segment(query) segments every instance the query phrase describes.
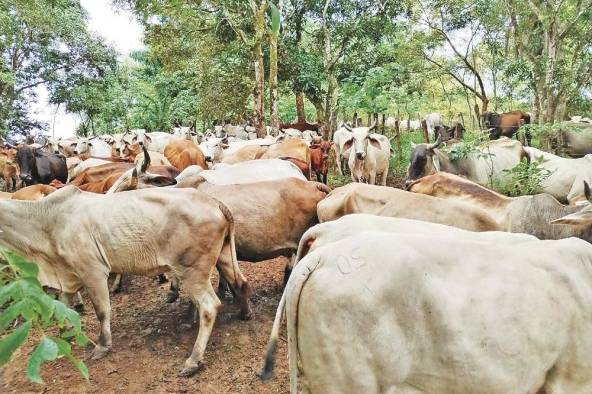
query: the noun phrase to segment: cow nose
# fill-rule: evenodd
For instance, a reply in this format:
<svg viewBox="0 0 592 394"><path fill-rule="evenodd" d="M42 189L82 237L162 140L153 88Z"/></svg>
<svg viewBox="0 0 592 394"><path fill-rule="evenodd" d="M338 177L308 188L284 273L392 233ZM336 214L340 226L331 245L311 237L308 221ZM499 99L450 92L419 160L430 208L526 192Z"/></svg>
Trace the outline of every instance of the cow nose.
<svg viewBox="0 0 592 394"><path fill-rule="evenodd" d="M54 154L59 154L59 151L58 150L54 150Z"/></svg>
<svg viewBox="0 0 592 394"><path fill-rule="evenodd" d="M74 150L73 152L76 156L77 155L79 154L78 151L78 150Z"/></svg>
<svg viewBox="0 0 592 394"><path fill-rule="evenodd" d="M362 160L365 158L365 153L363 152L356 152L356 155L357 159Z"/></svg>
<svg viewBox="0 0 592 394"><path fill-rule="evenodd" d="M212 157L210 156L205 156L205 160L208 162L212 162Z"/></svg>
<svg viewBox="0 0 592 394"><path fill-rule="evenodd" d="M26 174L21 174L20 177L23 182L27 183L31 181L32 179L31 175L28 174L24 175Z"/></svg>
<svg viewBox="0 0 592 394"><path fill-rule="evenodd" d="M414 180L410 179L406 179L405 182L405 189L408 190L409 190L409 189L414 182Z"/></svg>

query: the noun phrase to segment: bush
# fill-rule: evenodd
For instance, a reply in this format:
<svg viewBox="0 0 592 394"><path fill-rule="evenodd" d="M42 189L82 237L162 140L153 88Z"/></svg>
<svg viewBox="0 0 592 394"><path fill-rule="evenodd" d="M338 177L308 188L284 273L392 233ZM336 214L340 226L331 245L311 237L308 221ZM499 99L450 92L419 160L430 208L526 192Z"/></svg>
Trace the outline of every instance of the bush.
<svg viewBox="0 0 592 394"><path fill-rule="evenodd" d="M530 163L526 160L522 160L520 163L510 170L503 170L510 175L510 179L505 182L497 182L495 189L502 193L512 197L524 195L533 195L541 192L542 184L553 172L542 167L543 156L538 158L538 159Z"/></svg>
<svg viewBox="0 0 592 394"><path fill-rule="evenodd" d="M0 366L7 364L16 350L22 346L27 338L40 337L34 351L29 356L26 374L28 379L37 383L43 383L40 374L40 368L44 362L51 361L64 357L70 361L86 380L88 380L88 370L84 363L73 356L70 341L79 346L85 346L89 340L82 331L80 317L75 311L67 307L61 302L46 294L37 278L38 272L37 265L26 261L22 258L4 249L0 249L0 257L5 261L0 261ZM48 333L58 331L59 335L53 336ZM40 336L32 336L36 332Z"/></svg>

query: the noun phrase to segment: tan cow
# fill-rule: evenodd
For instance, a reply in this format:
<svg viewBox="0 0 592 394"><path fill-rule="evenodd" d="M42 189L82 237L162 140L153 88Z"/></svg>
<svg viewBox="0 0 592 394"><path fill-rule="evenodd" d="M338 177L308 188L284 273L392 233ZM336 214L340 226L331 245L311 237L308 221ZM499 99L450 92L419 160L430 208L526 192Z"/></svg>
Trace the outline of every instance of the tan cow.
<svg viewBox="0 0 592 394"><path fill-rule="evenodd" d="M13 193L11 198L14 200L24 200L35 201L40 199L56 191L57 189L49 185L42 184L38 184L25 187Z"/></svg>
<svg viewBox="0 0 592 394"><path fill-rule="evenodd" d="M589 333L592 329L592 319L589 312L592 308L592 246L580 240L510 242L501 240L481 242L456 236L363 232L319 248L308 255L296 266L280 302L274 325L281 319L281 309L285 305L287 325L291 393L296 394L300 374L304 393L492 393L567 393L582 394L592 392L592 340Z"/></svg>
<svg viewBox="0 0 592 394"><path fill-rule="evenodd" d="M250 289L238 266L234 242L234 225L231 214L223 204L196 190L147 189L107 195L101 195L83 192L74 187L66 187L37 202L0 201L0 243L29 259L52 267L61 289L70 295L84 286L94 306L101 328L101 334L93 353L95 359L103 356L111 349L110 309L107 279L110 272L150 275L171 271L181 280L199 310L199 332L191 355L186 361L180 375L187 376L196 372L203 361L203 355L219 308L221 304L211 285L210 274L217 264L225 278L232 286L241 301L241 315L246 318L251 314L248 300ZM72 227L72 218L76 218L76 225Z"/></svg>
<svg viewBox="0 0 592 394"><path fill-rule="evenodd" d="M419 179L409 186L411 191L449 200L453 200L467 204L485 211L495 219L503 231L532 234L541 239L559 239L573 237L577 237L592 243L592 223L583 222L575 226L557 224L569 224L561 219L568 216L574 217L579 216L584 217L591 211L588 203L583 206L564 206L552 196L544 193L536 195L511 198L499 194L466 179L447 173L442 172ZM587 200L592 202L592 197L588 185L583 184Z"/></svg>
<svg viewBox="0 0 592 394"><path fill-rule="evenodd" d="M302 139L288 139L275 145L271 145L261 157L261 159L270 159L281 158L290 161L299 167L308 180L311 178L310 168L311 164L310 157L310 152L307 144Z"/></svg>
<svg viewBox="0 0 592 394"><path fill-rule="evenodd" d="M355 213L368 213L383 216L412 219L448 225L471 231L496 231L501 229L497 222L488 213L483 210L462 202L450 201L429 196L424 196L389 187L370 185L358 183L351 183L345 186L335 189L323 200L317 205L317 214L320 222L334 220L345 215Z"/></svg>
<svg viewBox="0 0 592 394"><path fill-rule="evenodd" d="M198 146L191 141L183 139L170 142L164 149L164 155L172 165L182 172L186 168L192 165L197 165L204 169L208 169L204 155Z"/></svg>
<svg viewBox="0 0 592 394"><path fill-rule="evenodd" d="M241 162L252 160L260 159L267 150L269 148L266 146L253 145L249 145L241 148L235 153L229 155L225 155L222 160L222 163L229 164L235 164Z"/></svg>
<svg viewBox="0 0 592 394"><path fill-rule="evenodd" d="M125 144L122 149L120 155L121 158L131 162L136 163L143 161L144 156L147 152L150 157L150 162L154 165L171 165L167 158L162 153L155 151L144 150L144 145L137 142L130 144Z"/></svg>

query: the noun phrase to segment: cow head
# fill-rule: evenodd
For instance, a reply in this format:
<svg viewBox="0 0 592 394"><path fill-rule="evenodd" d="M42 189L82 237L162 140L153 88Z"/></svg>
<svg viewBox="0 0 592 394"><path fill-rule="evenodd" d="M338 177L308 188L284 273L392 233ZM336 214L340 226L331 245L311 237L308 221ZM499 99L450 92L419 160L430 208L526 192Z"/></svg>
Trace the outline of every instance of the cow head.
<svg viewBox="0 0 592 394"><path fill-rule="evenodd" d="M16 158L17 164L19 165L20 171L20 178L27 186L35 184L35 176L37 172L36 165L36 157L38 153L36 148L31 147L26 145L22 145L17 147Z"/></svg>
<svg viewBox="0 0 592 394"><path fill-rule="evenodd" d="M146 145L152 142L152 141L151 137L147 134L145 129L136 129L129 132L133 134L132 140L131 138L131 143L135 143L137 142L141 145Z"/></svg>
<svg viewBox="0 0 592 394"><path fill-rule="evenodd" d="M486 129L490 129L495 128L499 126L499 119L500 115L494 112L488 111L490 112L483 112L481 115L482 122Z"/></svg>
<svg viewBox="0 0 592 394"><path fill-rule="evenodd" d="M48 152L55 154L60 154L60 144L61 138L55 139L56 138L51 138L47 140L47 145L46 147Z"/></svg>
<svg viewBox="0 0 592 394"><path fill-rule="evenodd" d="M213 137L208 140L201 142L199 146L203 153L206 161L214 164L220 162L224 153L223 150L229 147L227 137L221 138L217 137Z"/></svg>
<svg viewBox="0 0 592 394"><path fill-rule="evenodd" d="M407 172L407 176L405 182L407 186L411 185L414 181L424 176L433 174L440 171L440 164L436 149L443 143L439 137L434 144L411 144L410 163Z"/></svg>
<svg viewBox="0 0 592 394"><path fill-rule="evenodd" d="M83 154L89 152L93 146L92 140L94 137L92 138L82 138L78 140L78 141L71 144L72 149L74 154L77 155Z"/></svg>
<svg viewBox="0 0 592 394"><path fill-rule="evenodd" d="M322 156L321 156L323 161L328 160L330 150L334 143L332 142L322 140L319 142L313 143L310 147L310 149L320 149Z"/></svg>
<svg viewBox="0 0 592 394"><path fill-rule="evenodd" d="M577 205L583 205L583 208L576 212L572 213L560 218L554 220L549 223L554 224L574 225L578 226L591 225L592 223L592 195L589 184L584 180L584 190L586 201L583 201Z"/></svg>
<svg viewBox="0 0 592 394"><path fill-rule="evenodd" d="M352 128L347 125L344 126L347 130L352 132L352 136L347 140L345 141L343 149L344 151L348 149L352 148L356 159L362 161L366 158L368 150L368 144L370 144L376 148L381 149L380 141L371 135L370 132L376 127L376 122L369 127L364 127Z"/></svg>

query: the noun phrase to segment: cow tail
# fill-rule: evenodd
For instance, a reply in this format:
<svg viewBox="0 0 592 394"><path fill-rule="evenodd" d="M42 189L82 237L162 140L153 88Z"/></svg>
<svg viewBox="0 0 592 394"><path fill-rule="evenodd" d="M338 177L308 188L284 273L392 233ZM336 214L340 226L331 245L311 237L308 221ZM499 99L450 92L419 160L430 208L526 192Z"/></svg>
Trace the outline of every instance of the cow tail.
<svg viewBox="0 0 592 394"><path fill-rule="evenodd" d="M237 271L239 271L237 253L236 254L235 231L235 224L233 216L230 210L225 204L218 200L216 200L221 211L225 217L229 225L229 240L231 251L231 257L232 261L233 269L234 282L236 283L237 279Z"/></svg>
<svg viewBox="0 0 592 394"><path fill-rule="evenodd" d="M297 394L298 372L298 352L297 332L298 306L301 292L306 282L312 273L319 265L321 259L317 259L316 261L302 269L296 274L291 276L279 302L267 347L264 366L260 375L261 380L269 379L273 371L280 326L285 312L289 306L293 316L287 320L288 342L289 367L290 371L290 394ZM289 293L292 295L288 301L287 297Z"/></svg>
<svg viewBox="0 0 592 394"><path fill-rule="evenodd" d="M277 309L266 351L264 365L258 377L263 381L267 381L272 375L275 364L275 355L277 348L277 341L279 337L279 331L284 315L286 296L286 291L284 290Z"/></svg>

